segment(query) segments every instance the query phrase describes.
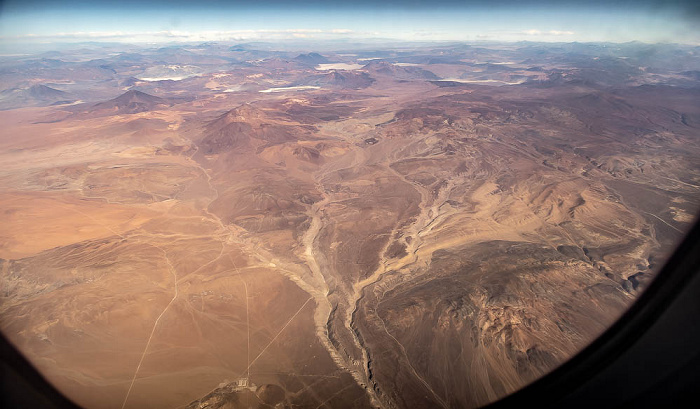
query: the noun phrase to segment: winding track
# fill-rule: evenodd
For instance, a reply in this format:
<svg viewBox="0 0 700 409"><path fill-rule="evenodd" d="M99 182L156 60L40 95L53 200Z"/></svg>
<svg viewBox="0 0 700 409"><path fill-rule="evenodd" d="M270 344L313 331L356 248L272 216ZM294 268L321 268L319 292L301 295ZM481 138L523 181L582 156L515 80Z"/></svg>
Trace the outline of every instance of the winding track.
<svg viewBox="0 0 700 409"><path fill-rule="evenodd" d="M148 244L162 251L169 268L170 272L173 276L175 293L170 301L165 307L161 313L156 319L139 362L135 371L123 402L121 408L124 409L136 380L141 367L146 356L151 342L158 325L158 323L178 296L179 293L177 273L174 267L170 261L165 250L158 246L152 244Z"/></svg>

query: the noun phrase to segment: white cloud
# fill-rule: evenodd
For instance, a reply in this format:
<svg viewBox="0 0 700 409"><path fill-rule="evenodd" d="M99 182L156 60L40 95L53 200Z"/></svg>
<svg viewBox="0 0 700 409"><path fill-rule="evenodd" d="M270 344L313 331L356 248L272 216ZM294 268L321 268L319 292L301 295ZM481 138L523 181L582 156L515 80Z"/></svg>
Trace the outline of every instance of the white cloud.
<svg viewBox="0 0 700 409"><path fill-rule="evenodd" d="M317 29L286 29L288 30L283 30L284 32L293 33L323 33L323 30ZM272 30L268 32L275 32Z"/></svg>
<svg viewBox="0 0 700 409"><path fill-rule="evenodd" d="M321 39L335 37L339 35L359 35L352 30L346 29L335 29L327 30L303 28L291 28L293 29L224 30L198 31L194 32L171 30L136 32L107 31L103 32L62 32L49 35L31 34L26 34L11 36L0 36L0 41L6 40L17 41L122 41L129 42L154 42L175 41L182 42L215 41L267 40L281 40L299 38L314 38Z"/></svg>
<svg viewBox="0 0 700 409"><path fill-rule="evenodd" d="M112 31L96 32L77 31L73 32L63 32L50 35L28 34L12 36L0 36L0 41L17 42L69 42L92 41L146 43L171 42L245 41L269 41L303 39L323 40L336 38L343 36L350 38L392 38L408 40L453 40L455 36L443 31L434 32L423 30L400 32L363 32L340 28L329 29L295 28L286 29L255 29L195 31L171 30L133 32ZM536 41L558 41L562 38L575 35L574 31L554 30L543 30L534 28L521 31L506 31L492 30L480 33L471 33L471 38L483 40L491 40L514 41L525 39ZM465 39L467 35L463 34L457 37Z"/></svg>
<svg viewBox="0 0 700 409"><path fill-rule="evenodd" d="M554 30L544 31L537 29L530 29L522 32L519 34L530 36L566 36L576 34L571 31L566 31Z"/></svg>
<svg viewBox="0 0 700 409"><path fill-rule="evenodd" d="M556 36L564 36L572 35L576 34L572 31L566 31L550 30L548 33L548 34Z"/></svg>

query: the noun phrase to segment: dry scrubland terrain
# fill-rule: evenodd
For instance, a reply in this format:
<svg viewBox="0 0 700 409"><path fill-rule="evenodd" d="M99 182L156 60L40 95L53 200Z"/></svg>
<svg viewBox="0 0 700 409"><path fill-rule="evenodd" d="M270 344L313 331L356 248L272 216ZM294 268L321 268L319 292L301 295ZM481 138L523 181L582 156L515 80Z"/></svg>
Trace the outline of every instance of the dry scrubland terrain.
<svg viewBox="0 0 700 409"><path fill-rule="evenodd" d="M90 408L382 407L386 408L475 407L508 394L557 366L603 331L636 298L691 223L700 202L700 50L690 47L591 44L365 48L324 52L272 51L265 44L209 45L153 49L104 47L1 59L0 146L0 328L56 386L77 403Z"/></svg>

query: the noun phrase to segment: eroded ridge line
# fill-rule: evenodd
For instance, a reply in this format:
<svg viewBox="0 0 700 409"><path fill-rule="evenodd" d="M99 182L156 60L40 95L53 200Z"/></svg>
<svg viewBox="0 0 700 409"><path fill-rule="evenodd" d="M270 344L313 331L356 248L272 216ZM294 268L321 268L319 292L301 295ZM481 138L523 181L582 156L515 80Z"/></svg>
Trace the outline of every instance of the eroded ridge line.
<svg viewBox="0 0 700 409"><path fill-rule="evenodd" d="M695 188L700 188L700 186L685 182L681 181L681 180L663 176L659 176L662 178L669 180L685 185Z"/></svg>
<svg viewBox="0 0 700 409"><path fill-rule="evenodd" d="M152 244L148 244L163 252L166 261L170 271L174 278L175 293L169 303L165 307L161 313L156 319L140 360L135 371L128 390L123 402L121 408L124 409L136 380L141 367L146 355L151 342L160 320L164 315L175 300L179 293L177 275L176 271L169 259L165 250L158 246Z"/></svg>
<svg viewBox="0 0 700 409"><path fill-rule="evenodd" d="M649 212L644 212L647 213L649 215L654 217L659 220L665 224L669 227L680 233L685 233L682 231L670 224L660 217L654 214Z"/></svg>

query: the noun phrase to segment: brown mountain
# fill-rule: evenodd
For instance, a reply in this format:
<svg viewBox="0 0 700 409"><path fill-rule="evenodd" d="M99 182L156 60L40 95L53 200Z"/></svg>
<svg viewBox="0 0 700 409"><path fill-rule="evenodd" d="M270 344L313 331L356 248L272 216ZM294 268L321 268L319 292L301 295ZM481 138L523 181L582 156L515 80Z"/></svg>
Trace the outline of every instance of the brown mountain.
<svg viewBox="0 0 700 409"><path fill-rule="evenodd" d="M27 94L32 97L38 99L43 100L60 99L64 99L68 98L68 93L41 84L37 84L32 86L27 90Z"/></svg>
<svg viewBox="0 0 700 409"><path fill-rule="evenodd" d="M398 80L416 80L420 79L431 80L436 80L440 78L432 72L416 66L403 66L397 65L384 61L372 61L362 68L373 75L381 75L390 76Z"/></svg>
<svg viewBox="0 0 700 409"><path fill-rule="evenodd" d="M305 65L314 66L320 64L327 63L330 61L326 57L314 52L306 54L301 54L294 58L294 61L301 63Z"/></svg>
<svg viewBox="0 0 700 409"><path fill-rule="evenodd" d="M52 88L42 84L36 84L26 88L13 88L0 92L0 109L8 109L33 106L46 106L58 103L65 103L70 102L71 96L69 93Z"/></svg>
<svg viewBox="0 0 700 409"><path fill-rule="evenodd" d="M109 111L113 114L132 114L154 110L168 107L172 105L168 100L135 90L130 90L114 99L94 105L90 112L103 111Z"/></svg>
<svg viewBox="0 0 700 409"><path fill-rule="evenodd" d="M362 89L370 86L376 81L367 72L339 71L333 70L327 73L312 75L300 81L298 85L305 85L318 86L323 88L346 89Z"/></svg>
<svg viewBox="0 0 700 409"><path fill-rule="evenodd" d="M303 135L314 129L313 127L283 124L267 117L263 111L248 104L244 104L225 113L205 126L201 143L204 154L216 154L234 150L239 152L244 151L253 147L268 146L298 139Z"/></svg>

